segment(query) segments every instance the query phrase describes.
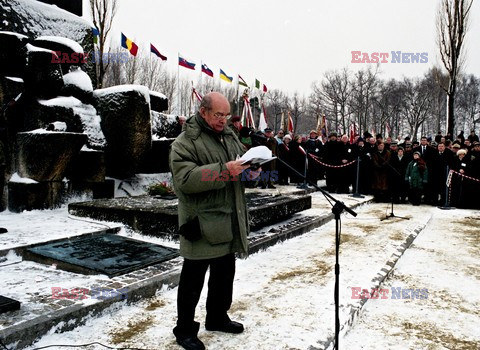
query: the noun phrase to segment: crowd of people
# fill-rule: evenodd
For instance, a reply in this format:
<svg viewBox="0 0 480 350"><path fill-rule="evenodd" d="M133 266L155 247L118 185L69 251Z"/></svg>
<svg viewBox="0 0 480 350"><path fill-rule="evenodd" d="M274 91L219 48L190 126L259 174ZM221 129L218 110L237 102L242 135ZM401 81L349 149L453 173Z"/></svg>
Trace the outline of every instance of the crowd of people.
<svg viewBox="0 0 480 350"><path fill-rule="evenodd" d="M278 181L257 184L263 188L273 187L276 185L301 184L305 181L298 173L302 174L315 183L321 179L326 179L326 190L332 193L356 193L374 196L374 200L380 202L410 203L417 206L422 203L438 206L450 206L462 208L480 208L480 141L474 130L466 138L462 131L455 140L449 135L442 135L440 131L434 138L423 136L418 142L407 136L402 140L389 137L383 138L381 134L372 135L366 131L362 136L356 134L352 141L348 136L331 132L328 137L319 135L316 130L311 130L308 136L296 135L279 130L276 135L268 128L261 132L254 132L250 129L241 127L239 117L232 117L231 125L246 148L264 144L271 149L273 154L293 168L295 172L281 162L272 163L267 170L278 170Z"/></svg>

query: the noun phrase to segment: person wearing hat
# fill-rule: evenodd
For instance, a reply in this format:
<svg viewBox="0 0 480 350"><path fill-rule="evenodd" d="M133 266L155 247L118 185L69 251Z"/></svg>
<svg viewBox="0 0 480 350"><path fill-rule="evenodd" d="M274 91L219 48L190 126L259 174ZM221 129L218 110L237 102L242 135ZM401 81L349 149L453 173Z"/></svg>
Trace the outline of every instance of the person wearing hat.
<svg viewBox="0 0 480 350"><path fill-rule="evenodd" d="M264 135L266 139L265 144L271 151L273 156L278 157L277 147L278 149L278 143L274 136L273 130L268 127L264 129ZM268 179L262 178L259 184L262 189L270 188L275 189L272 178L271 176L268 176ZM271 172L276 170L276 161L274 160L263 165L262 168L265 173L269 172L271 175Z"/></svg>
<svg viewBox="0 0 480 350"><path fill-rule="evenodd" d="M278 158L284 162L290 165L290 147L289 145L293 138L288 134L283 137L283 142L279 144L277 149L278 151ZM278 176L278 185L289 185L289 175L290 171L288 167L281 162L277 162Z"/></svg>
<svg viewBox="0 0 480 350"><path fill-rule="evenodd" d="M342 161L344 158L345 151L345 147L343 143L337 141L337 132L333 132L329 134L329 139L324 146L322 155L323 161L328 166L325 166L325 172L327 191L332 192L336 192L340 189L339 177L340 171L337 169L342 169L331 167L334 166L343 165Z"/></svg>
<svg viewBox="0 0 480 350"><path fill-rule="evenodd" d="M306 140L305 145L306 150L308 154L312 154L317 157L320 157L322 151L323 145L317 137L318 135L316 131L312 129L309 134L309 139ZM307 177L316 184L320 176L320 166L311 156L306 159L308 160Z"/></svg>
<svg viewBox="0 0 480 350"><path fill-rule="evenodd" d="M433 156L432 163L431 167L429 167L430 171L432 196L432 205L444 205L446 201L445 192L446 194L446 187L445 189L448 173L451 168L453 164L453 152L445 146L444 142L440 142Z"/></svg>
<svg viewBox="0 0 480 350"><path fill-rule="evenodd" d="M238 138L240 139L240 132L242 128L241 119L241 117L239 116L233 116L229 119L228 124L228 126L232 129Z"/></svg>
<svg viewBox="0 0 480 350"><path fill-rule="evenodd" d="M467 175L470 169L470 160L467 156L467 149L458 149L454 158L453 163L452 169L457 172L461 174L461 175L455 175L452 177L451 188L451 195L450 197L451 201L450 205L455 207L462 208L466 208L466 199L468 195L468 191L469 187L462 175Z"/></svg>
<svg viewBox="0 0 480 350"><path fill-rule="evenodd" d="M426 163L421 157L420 151L413 151L413 159L407 167L405 175L405 180L409 186L409 200L411 204L416 206L420 205L422 195L425 184L428 182L428 171Z"/></svg>
<svg viewBox="0 0 480 350"><path fill-rule="evenodd" d="M476 134L474 129L472 129L470 135L469 134L468 138L472 144L475 142L480 142L479 136L477 135Z"/></svg>
<svg viewBox="0 0 480 350"><path fill-rule="evenodd" d="M395 144L396 151L394 153L391 149L391 157L390 164L395 171L390 172L391 175L389 180L390 188L394 203L405 203L408 195L408 184L404 181L407 167L411 160L410 156L405 154L403 147L397 148Z"/></svg>

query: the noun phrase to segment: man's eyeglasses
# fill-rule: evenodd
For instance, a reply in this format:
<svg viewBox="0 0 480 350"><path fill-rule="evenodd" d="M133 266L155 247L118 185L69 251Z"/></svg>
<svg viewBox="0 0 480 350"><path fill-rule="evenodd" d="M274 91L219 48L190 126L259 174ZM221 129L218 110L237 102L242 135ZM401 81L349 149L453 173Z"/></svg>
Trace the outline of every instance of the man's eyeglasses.
<svg viewBox="0 0 480 350"><path fill-rule="evenodd" d="M220 112L217 112L212 115L216 118L214 119L221 120L226 120L230 118L232 116L229 114L226 115Z"/></svg>

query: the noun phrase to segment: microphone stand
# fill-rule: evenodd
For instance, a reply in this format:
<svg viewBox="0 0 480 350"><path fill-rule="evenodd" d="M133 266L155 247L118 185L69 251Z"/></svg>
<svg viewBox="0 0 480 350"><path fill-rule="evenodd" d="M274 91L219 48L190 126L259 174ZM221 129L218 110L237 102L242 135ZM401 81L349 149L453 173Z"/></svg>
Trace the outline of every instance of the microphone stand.
<svg viewBox="0 0 480 350"><path fill-rule="evenodd" d="M323 194L330 203L335 202L332 208L332 212L334 215L336 224L335 239L336 252L335 275L335 288L334 292L335 308L335 350L339 350L339 342L338 338L340 329L339 314L339 280L340 270L339 259L340 237L340 233L341 221L340 216L343 211L344 210L356 218L357 213L350 208L349 208L342 202L336 199L327 192L322 189L315 183L300 173L280 158L275 158L278 160L284 165L299 176Z"/></svg>
<svg viewBox="0 0 480 350"><path fill-rule="evenodd" d="M398 218L408 220L410 219L406 217L396 216L393 211L394 203L394 199L393 192L391 192L391 213L383 218L379 220L382 220L380 221L386 220L390 218ZM383 164L385 164L389 167L399 176L400 180L400 181L404 181L401 174L387 161L386 161L381 158L378 158L382 160Z"/></svg>

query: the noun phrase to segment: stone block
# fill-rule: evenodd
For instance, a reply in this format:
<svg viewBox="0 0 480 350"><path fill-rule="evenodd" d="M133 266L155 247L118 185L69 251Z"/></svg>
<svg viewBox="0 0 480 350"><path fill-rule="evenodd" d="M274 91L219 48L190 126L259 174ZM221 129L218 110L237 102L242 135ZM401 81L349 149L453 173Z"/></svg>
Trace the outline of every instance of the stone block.
<svg viewBox="0 0 480 350"><path fill-rule="evenodd" d="M109 200L96 200L88 202L70 203L68 207L69 212L74 215L109 221L122 222L134 230L146 235L171 238L176 238L178 227L178 219L177 200L166 200L159 197L142 196L123 198L116 198ZM274 196L249 193L247 197L247 205L251 219L250 224L252 229L257 229L261 227L285 220L298 212L311 208L311 196Z"/></svg>
<svg viewBox="0 0 480 350"><path fill-rule="evenodd" d="M101 182L105 181L105 165L104 152L95 150L81 150L78 154L74 155L66 172L66 175L70 180L80 182Z"/></svg>
<svg viewBox="0 0 480 350"><path fill-rule="evenodd" d="M140 170L140 173L166 173L170 171L169 164L169 150L171 143L176 139L171 138L170 139L154 140L152 142L152 146L151 150L147 152L143 163Z"/></svg>
<svg viewBox="0 0 480 350"><path fill-rule="evenodd" d="M25 86L25 93L33 97L49 99L59 95L64 85L63 76L60 64L56 63L52 63L53 51L36 47L28 43L25 48L26 51L27 63L25 67L25 74L24 78Z"/></svg>
<svg viewBox="0 0 480 350"><path fill-rule="evenodd" d="M149 91L147 87L134 85L125 85L104 89L94 90L95 106L101 118L101 125L107 144L105 151L106 172L108 176L121 179L128 178L139 172L141 164L143 164L145 155L152 148L152 136L150 114Z"/></svg>
<svg viewBox="0 0 480 350"><path fill-rule="evenodd" d="M22 49L30 40L27 36L14 32L3 31L5 32L0 32L0 76L24 77L24 72L26 61L25 53Z"/></svg>
<svg viewBox="0 0 480 350"><path fill-rule="evenodd" d="M162 94L156 92L150 91L150 106L152 111L162 112L168 110L168 99Z"/></svg>
<svg viewBox="0 0 480 350"><path fill-rule="evenodd" d="M58 208L63 202L65 198L65 184L62 182L42 182L30 183L9 181L8 186L8 208L10 211L18 213L24 211L48 209Z"/></svg>
<svg viewBox="0 0 480 350"><path fill-rule="evenodd" d="M65 171L72 159L80 150L87 140L87 135L78 133L58 132L23 132L17 134L17 167L20 177L32 179L39 182L50 181L61 181L64 177Z"/></svg>

